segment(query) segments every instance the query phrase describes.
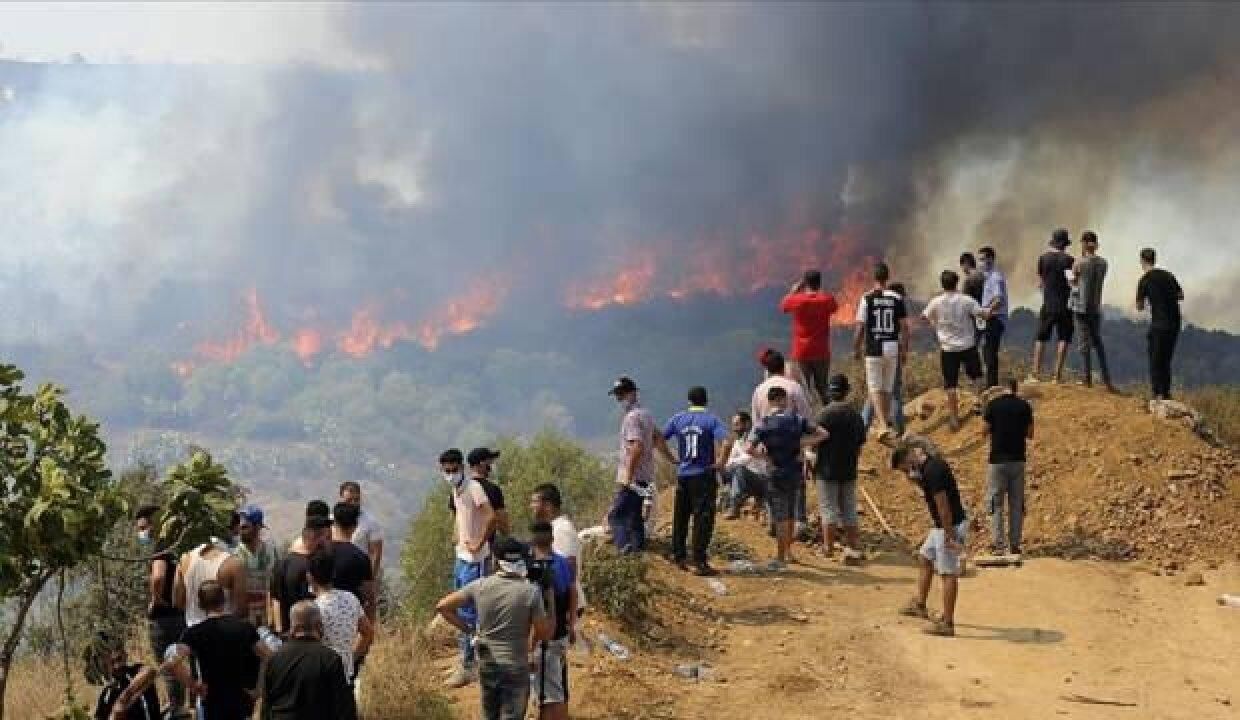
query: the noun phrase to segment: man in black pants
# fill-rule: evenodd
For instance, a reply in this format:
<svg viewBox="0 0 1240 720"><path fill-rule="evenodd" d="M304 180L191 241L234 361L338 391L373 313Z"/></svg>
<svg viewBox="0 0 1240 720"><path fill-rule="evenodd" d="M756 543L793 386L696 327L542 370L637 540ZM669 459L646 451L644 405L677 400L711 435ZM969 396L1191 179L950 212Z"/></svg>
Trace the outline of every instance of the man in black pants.
<svg viewBox="0 0 1240 720"><path fill-rule="evenodd" d="M729 431L720 419L707 410L707 393L705 388L698 386L690 389L687 397L690 408L673 416L664 427L662 440L677 439L679 460L672 456L665 441L658 444L660 452L669 462L678 466L673 525L673 559L682 570L688 570L687 538L689 521L692 515L694 527L693 539L694 571L699 576L712 576L718 573L709 566L707 551L713 530L715 505L718 483L718 471L723 459L722 447Z"/></svg>
<svg viewBox="0 0 1240 720"><path fill-rule="evenodd" d="M1057 383L1061 381L1068 347L1072 340L1074 327L1072 314L1068 307L1070 292L1069 276L1075 259L1064 250L1071 242L1067 229L1054 230L1048 250L1039 257L1037 267L1039 282L1043 297L1033 354L1033 368L1029 382L1039 382L1041 375L1045 345L1055 333L1057 340L1053 380Z"/></svg>
<svg viewBox="0 0 1240 720"><path fill-rule="evenodd" d="M1073 277L1074 287L1070 298L1083 362L1083 384L1092 387L1092 355L1096 351L1101 377L1108 391L1117 392L1111 381L1105 350L1101 335L1101 300L1108 262L1097 254L1098 238L1094 232L1088 231L1082 234L1082 257L1073 267Z"/></svg>
<svg viewBox="0 0 1240 720"><path fill-rule="evenodd" d="M1148 302L1150 310L1151 322L1147 337L1152 393L1155 399L1170 399L1171 377L1171 364L1182 321L1179 303L1184 299L1183 291L1172 273L1156 267L1156 252L1149 247L1140 251L1140 262L1145 273L1140 280L1137 289L1136 304L1138 311L1144 311Z"/></svg>

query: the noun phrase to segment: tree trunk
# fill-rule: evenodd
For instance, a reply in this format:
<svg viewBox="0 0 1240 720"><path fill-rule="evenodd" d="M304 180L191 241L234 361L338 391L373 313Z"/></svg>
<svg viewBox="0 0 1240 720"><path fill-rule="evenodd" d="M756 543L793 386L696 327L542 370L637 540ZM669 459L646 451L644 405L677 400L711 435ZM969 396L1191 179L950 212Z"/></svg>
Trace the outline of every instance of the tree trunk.
<svg viewBox="0 0 1240 720"><path fill-rule="evenodd" d="M7 686L10 672L21 638L25 622L30 609L48 580L53 573L44 572L36 578L33 582L19 597L18 611L14 619L8 635L0 649L0 720L4 720Z"/></svg>

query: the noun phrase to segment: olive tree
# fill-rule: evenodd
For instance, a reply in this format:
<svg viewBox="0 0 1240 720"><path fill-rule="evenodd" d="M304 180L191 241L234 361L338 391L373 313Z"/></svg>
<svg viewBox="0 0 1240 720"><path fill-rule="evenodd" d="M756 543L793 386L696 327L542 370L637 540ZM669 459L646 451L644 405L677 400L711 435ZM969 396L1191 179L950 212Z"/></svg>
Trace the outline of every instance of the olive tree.
<svg viewBox="0 0 1240 720"><path fill-rule="evenodd" d="M63 402L63 389L46 383L30 394L20 386L25 375L15 366L0 363L0 571L0 597L12 610L0 650L0 720L4 717L4 698L10 671L31 606L52 577L97 554L115 520L125 512L126 506L105 464L105 446L100 437L98 424L72 412Z"/></svg>

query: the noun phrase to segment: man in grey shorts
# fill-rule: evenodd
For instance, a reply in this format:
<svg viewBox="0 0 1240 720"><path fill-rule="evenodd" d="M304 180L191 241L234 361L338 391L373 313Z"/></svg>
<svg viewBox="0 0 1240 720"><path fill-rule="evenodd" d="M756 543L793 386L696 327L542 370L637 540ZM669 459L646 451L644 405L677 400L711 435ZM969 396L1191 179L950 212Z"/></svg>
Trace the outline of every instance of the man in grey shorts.
<svg viewBox="0 0 1240 720"><path fill-rule="evenodd" d="M958 486L951 469L942 458L929 455L924 449L902 442L892 454L892 468L905 473L911 482L922 491L933 525L919 551L920 570L916 596L899 612L905 616L931 619L926 604L934 574L940 577L943 589L943 615L924 630L928 634L947 637L954 637L954 614L958 591L958 578L963 574L968 522L959 494Z"/></svg>
<svg viewBox="0 0 1240 720"><path fill-rule="evenodd" d="M442 618L462 632L471 633L473 628L460 619L456 611L472 602L477 609L477 635L473 640L478 661L483 720L524 720L530 688L528 669L528 650L532 643L553 639L554 619L548 607L553 605L550 591L542 592L538 586L528 580L524 546L512 537L501 541L498 551L498 573L476 580L441 599L436 608Z"/></svg>
<svg viewBox="0 0 1240 720"><path fill-rule="evenodd" d="M831 377L828 384L829 403L818 416L818 426L827 432L827 439L818 447L815 475L824 534L823 541L823 554L828 557L832 556L835 542L842 534L845 546L845 561L859 557L858 519L856 499L857 468L861 450L866 438L866 429L862 416L846 401L850 388L846 375L838 374Z"/></svg>
<svg viewBox="0 0 1240 720"><path fill-rule="evenodd" d="M1026 441L1033 438L1034 420L1032 408L1028 402L1018 396L1018 384L1015 378L1008 378L1006 392L987 403L983 416L987 433L990 437L988 474L987 506L992 518L992 553L1020 555L1024 512ZM1005 532L1004 514L1005 504L1008 512L1008 525Z"/></svg>

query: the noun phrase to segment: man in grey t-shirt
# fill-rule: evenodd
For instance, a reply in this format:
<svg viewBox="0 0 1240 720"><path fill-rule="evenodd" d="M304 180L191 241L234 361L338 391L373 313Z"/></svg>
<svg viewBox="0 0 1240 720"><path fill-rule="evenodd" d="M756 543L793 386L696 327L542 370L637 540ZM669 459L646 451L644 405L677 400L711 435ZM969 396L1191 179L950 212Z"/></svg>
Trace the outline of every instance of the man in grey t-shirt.
<svg viewBox="0 0 1240 720"><path fill-rule="evenodd" d="M443 598L437 605L437 611L443 619L466 634L473 629L459 618L457 610L472 602L477 611L477 634L474 640L479 669L483 720L524 720L529 693L528 652L533 642L550 640L555 632L553 597L526 578L525 547L512 537L501 542L497 550L498 573L475 581Z"/></svg>
<svg viewBox="0 0 1240 720"><path fill-rule="evenodd" d="M1107 269L1107 261L1097 255L1098 239L1094 232L1086 231L1082 236L1082 259L1073 266L1074 284L1070 298L1070 308L1074 315L1080 351L1083 359L1083 381L1086 386L1092 386L1091 349L1097 353L1102 380L1109 391L1116 392L1110 377L1105 351L1100 332L1102 291Z"/></svg>

